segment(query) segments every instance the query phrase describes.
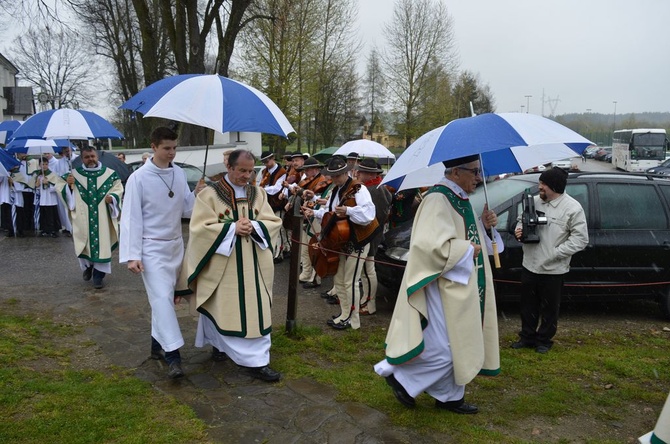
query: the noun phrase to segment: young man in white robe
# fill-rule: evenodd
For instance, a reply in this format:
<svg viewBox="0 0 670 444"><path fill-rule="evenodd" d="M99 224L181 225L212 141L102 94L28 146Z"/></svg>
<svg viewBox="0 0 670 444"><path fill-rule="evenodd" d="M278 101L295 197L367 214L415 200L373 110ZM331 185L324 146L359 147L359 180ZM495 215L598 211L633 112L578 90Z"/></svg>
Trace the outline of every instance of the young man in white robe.
<svg viewBox="0 0 670 444"><path fill-rule="evenodd" d="M53 166L53 171L62 178L65 178L72 170L72 162L77 156L73 154L70 147L63 147L60 154L60 158L56 160ZM68 237L72 236L72 232L73 230L71 222L69 218L69 211L65 203L65 201L59 200L58 209L60 221L63 228L62 233Z"/></svg>
<svg viewBox="0 0 670 444"><path fill-rule="evenodd" d="M118 220L123 189L120 178L114 170L107 168L100 163L95 148L86 146L82 151L82 165L66 175L66 185L59 185L58 190L69 211L68 219L72 220L74 246L85 281L93 280L93 286L97 289L102 289L104 276L111 273L112 251L118 247Z"/></svg>
<svg viewBox="0 0 670 444"><path fill-rule="evenodd" d="M130 176L126 184L121 220L120 248L119 255L121 263L126 263L131 272L142 275L152 312L152 335L151 357L158 360L164 357L168 367L168 377L174 379L184 376L179 349L184 343L174 306L175 286L182 262L184 249L181 219L190 217L196 195L205 185L200 182L192 193L189 188L184 171L173 163L176 154L178 134L168 128L160 127L151 132L152 157Z"/></svg>
<svg viewBox="0 0 670 444"><path fill-rule="evenodd" d="M272 242L281 225L281 220L275 213L268 202L267 194L259 187L248 184L254 168L255 159L251 151L235 150L229 157L227 175L202 191L197 197L190 224L190 236L179 286L180 294L189 295L191 307L199 314L195 345L200 348L208 344L214 347L212 358L220 361L226 355L252 377L269 382L278 381L282 375L269 366L270 356L272 321L271 307L274 270Z"/></svg>
<svg viewBox="0 0 670 444"><path fill-rule="evenodd" d="M460 414L473 414L478 412L477 406L464 402L465 386L478 374L494 375L499 373L498 331L494 291L488 255L489 248L486 230L490 231L497 223L497 216L485 206L481 220L477 220L467 197L482 180L480 163L476 155L445 162L445 178L427 192L415 216L410 243L409 258L386 339L386 359L375 365L375 371L386 379L399 402L410 408L415 406L415 397L425 392L436 399L434 407ZM500 237L494 230L494 240L502 246Z"/></svg>

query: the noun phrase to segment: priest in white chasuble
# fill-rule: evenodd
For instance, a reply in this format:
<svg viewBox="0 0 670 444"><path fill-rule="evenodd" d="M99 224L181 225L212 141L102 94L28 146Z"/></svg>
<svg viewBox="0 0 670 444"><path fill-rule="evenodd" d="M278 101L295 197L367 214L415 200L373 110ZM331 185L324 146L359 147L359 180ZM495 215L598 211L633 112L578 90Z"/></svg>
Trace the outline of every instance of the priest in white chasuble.
<svg viewBox="0 0 670 444"><path fill-rule="evenodd" d="M79 259L80 266L83 271L83 278L87 281L93 278L94 288L102 288L104 276L111 273L112 251L118 247L119 235L118 221L123 188L120 178L114 170L104 166L99 162L96 150L92 147L86 147L81 150L82 165L64 176L66 183L58 186L59 192L67 207L72 225L75 253Z"/></svg>
<svg viewBox="0 0 670 444"><path fill-rule="evenodd" d="M408 407L415 407L415 397L425 392L434 398L436 408L460 414L473 414L478 412L477 406L464 402L465 385L479 374L496 375L500 370L497 318L493 282L488 256L490 241L486 235L497 223L497 216L485 206L480 219L475 214L468 198L482 180L482 170L477 156L469 156L445 162L445 177L427 192L417 212L413 223L408 260L386 339L386 359L375 365L375 371L386 379L398 401ZM496 243L502 246L500 236L494 231Z"/></svg>
<svg viewBox="0 0 670 444"><path fill-rule="evenodd" d="M227 176L207 187L197 196L190 224L190 234L179 289L183 289L186 280L190 289L177 294L190 294L190 304L199 314L195 346L202 347L210 343L214 348L212 359L221 360L225 354L252 376L265 381L278 381L281 375L269 367L272 323L271 309L274 271L272 242L281 227L281 219L274 213L262 188L248 184L255 162L253 154L245 150L236 150L229 156Z"/></svg>

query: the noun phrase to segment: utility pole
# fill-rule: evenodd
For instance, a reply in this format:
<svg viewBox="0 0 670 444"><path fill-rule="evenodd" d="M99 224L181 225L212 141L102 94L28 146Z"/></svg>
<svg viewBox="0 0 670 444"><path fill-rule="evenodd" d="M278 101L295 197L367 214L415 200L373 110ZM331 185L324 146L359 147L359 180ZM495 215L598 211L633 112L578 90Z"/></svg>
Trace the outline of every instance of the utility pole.
<svg viewBox="0 0 670 444"><path fill-rule="evenodd" d="M617 101L613 101L614 107L613 124L613 129L615 132L616 128L616 111Z"/></svg>
<svg viewBox="0 0 670 444"><path fill-rule="evenodd" d="M533 96L531 95L525 95L526 99L527 99L526 112L527 113L529 113L529 99Z"/></svg>

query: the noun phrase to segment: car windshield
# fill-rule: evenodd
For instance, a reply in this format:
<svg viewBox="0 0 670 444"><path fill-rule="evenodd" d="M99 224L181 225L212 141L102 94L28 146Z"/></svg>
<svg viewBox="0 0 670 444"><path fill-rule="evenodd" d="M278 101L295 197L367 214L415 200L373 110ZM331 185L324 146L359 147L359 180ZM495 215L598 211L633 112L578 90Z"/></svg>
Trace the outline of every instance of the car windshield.
<svg viewBox="0 0 670 444"><path fill-rule="evenodd" d="M493 182L487 185L487 189L490 209L492 209L500 204L525 190L534 186L538 183L538 175L530 175L528 176L514 176ZM475 214L479 216L483 210L486 200L483 186L479 186L469 198Z"/></svg>

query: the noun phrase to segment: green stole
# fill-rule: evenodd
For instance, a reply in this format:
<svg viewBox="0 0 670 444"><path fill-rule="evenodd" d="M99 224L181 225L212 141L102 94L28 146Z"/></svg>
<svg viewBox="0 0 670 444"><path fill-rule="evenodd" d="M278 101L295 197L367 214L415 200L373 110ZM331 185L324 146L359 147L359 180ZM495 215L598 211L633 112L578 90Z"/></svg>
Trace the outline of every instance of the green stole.
<svg viewBox="0 0 670 444"><path fill-rule="evenodd" d="M455 211L460 214L464 221L466 234L466 238L481 246L475 216L470 201L459 196L446 186L442 185L434 185L426 194L437 192L443 194L448 200ZM485 296L486 280L484 266L484 257L481 249L475 261L475 267L477 267L477 280L480 305L483 321L485 305Z"/></svg>

